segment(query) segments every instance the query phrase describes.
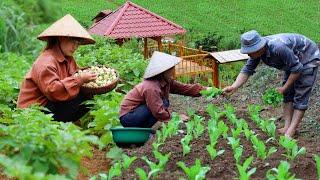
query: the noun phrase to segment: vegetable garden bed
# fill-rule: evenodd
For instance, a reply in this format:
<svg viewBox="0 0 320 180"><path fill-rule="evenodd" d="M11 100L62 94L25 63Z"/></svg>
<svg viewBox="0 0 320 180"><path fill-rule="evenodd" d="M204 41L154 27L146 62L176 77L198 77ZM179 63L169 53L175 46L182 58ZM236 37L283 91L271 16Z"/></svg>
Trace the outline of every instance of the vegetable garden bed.
<svg viewBox="0 0 320 180"><path fill-rule="evenodd" d="M158 151L163 155L169 156L168 162L164 164L164 169L157 173L155 173L150 177L158 179L178 179L182 177L188 178L184 171L177 164L179 161L184 162L187 167L193 166L198 158L205 173L205 167L211 168L205 174L205 178L229 179L240 178L240 174L241 168L246 160L249 166L244 172L254 172L250 178L267 178L267 173L270 178L275 177L281 173L270 169L275 168L279 169L278 167L281 161L281 168L284 168L283 174L286 168L290 168L286 175L291 177L295 174L295 178L306 179L317 179L317 172L316 165L313 154L317 154L317 146L312 139L303 139L303 137L299 137L298 150L305 146L306 153L297 156L291 160L285 157L286 149L279 142L280 137L276 134L276 140L270 140L271 136L261 130L260 125L259 126L251 119L252 115L245 109L239 109L234 113L238 122L243 118L248 125L248 129L253 131L259 142L265 144L266 153L273 147L278 150L269 156L263 158L256 152L258 148L254 148L255 144L252 137L248 140L243 130L239 130L238 136L236 130L238 126L243 126L238 123L232 123L232 115L222 115L217 122L222 121L229 128L226 135L220 135L214 147L217 151L224 150L224 152L216 157L212 161L206 147L210 144L210 128L213 124L208 125L213 117L206 112L198 112L199 117L205 118L201 122L204 128L204 132L197 138L193 137L189 144L190 152L184 156L181 140L187 135L186 124L181 122L179 126L179 132L171 137L166 139L162 145L159 145ZM154 154L155 147L154 146L155 142L159 141L155 135L145 146L134 149L125 149L124 151L127 155L138 157L130 166L127 170L123 170L121 175L115 179L127 179L140 178L136 172L137 167L143 169L148 175L150 168L145 159L157 163L158 161ZM235 156L236 147L243 149L237 164ZM239 145L235 145L230 141L235 140L239 139ZM246 179L247 174L243 173L241 178ZM250 170L256 167L256 170ZM220 110L224 111L224 107ZM142 158L144 156L147 158Z"/></svg>

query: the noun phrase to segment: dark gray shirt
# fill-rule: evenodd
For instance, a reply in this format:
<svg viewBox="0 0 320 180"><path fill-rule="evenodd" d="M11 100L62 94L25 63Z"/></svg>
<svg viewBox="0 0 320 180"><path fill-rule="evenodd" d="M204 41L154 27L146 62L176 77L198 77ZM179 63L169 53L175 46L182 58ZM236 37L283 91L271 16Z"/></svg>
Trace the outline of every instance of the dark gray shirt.
<svg viewBox="0 0 320 180"><path fill-rule="evenodd" d="M256 59L249 58L246 64L242 69L241 72L246 74L251 75L255 72L255 68L257 67L261 60L267 65L281 70L294 73L298 73L305 69L318 66L320 58L320 53L316 43L304 36L299 34L284 33L263 37L267 40L266 47L266 52L260 57Z"/></svg>

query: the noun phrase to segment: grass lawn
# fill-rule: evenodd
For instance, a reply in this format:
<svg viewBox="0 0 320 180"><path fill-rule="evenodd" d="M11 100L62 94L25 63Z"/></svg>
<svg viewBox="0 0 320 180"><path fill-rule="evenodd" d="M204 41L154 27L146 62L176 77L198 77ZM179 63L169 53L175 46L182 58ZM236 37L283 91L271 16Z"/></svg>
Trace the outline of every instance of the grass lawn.
<svg viewBox="0 0 320 180"><path fill-rule="evenodd" d="M225 43L232 41L238 43L240 34L248 30L255 29L264 35L286 32L293 32L303 34L320 43L320 4L319 0L307 0L303 1L289 0L267 0L263 1L251 0L165 0L133 0L133 2L154 12L182 26L188 30L188 35L196 38L199 34L203 34L209 32L214 32L225 37L223 41ZM81 23L87 27L91 26L91 20L101 9L116 9L118 4L122 4L126 1L119 0L114 3L104 0L68 0L63 2L63 13L70 13L76 17Z"/></svg>

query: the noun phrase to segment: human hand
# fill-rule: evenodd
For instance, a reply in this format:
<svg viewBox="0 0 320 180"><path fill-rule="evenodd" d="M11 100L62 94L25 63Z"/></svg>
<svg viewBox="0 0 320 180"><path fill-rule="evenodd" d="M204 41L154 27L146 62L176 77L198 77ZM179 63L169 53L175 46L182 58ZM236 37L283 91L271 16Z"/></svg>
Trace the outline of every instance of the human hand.
<svg viewBox="0 0 320 180"><path fill-rule="evenodd" d="M97 78L96 74L88 72L86 73L84 73L80 75L81 80L83 83L87 83L88 82L93 81Z"/></svg>
<svg viewBox="0 0 320 180"><path fill-rule="evenodd" d="M223 94L231 94L233 93L238 89L233 86L228 86L223 89Z"/></svg>

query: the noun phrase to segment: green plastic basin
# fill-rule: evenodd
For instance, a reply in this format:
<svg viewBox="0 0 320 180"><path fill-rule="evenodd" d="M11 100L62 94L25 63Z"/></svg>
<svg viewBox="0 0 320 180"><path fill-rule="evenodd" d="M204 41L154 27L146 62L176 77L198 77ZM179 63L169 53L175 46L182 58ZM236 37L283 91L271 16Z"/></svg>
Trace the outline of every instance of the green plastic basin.
<svg viewBox="0 0 320 180"><path fill-rule="evenodd" d="M118 127L114 128L109 129L112 131L113 137L114 142L118 145L129 144L135 144L142 145L149 139L150 135L153 131L151 128L135 128L125 127L127 128L121 127Z"/></svg>

